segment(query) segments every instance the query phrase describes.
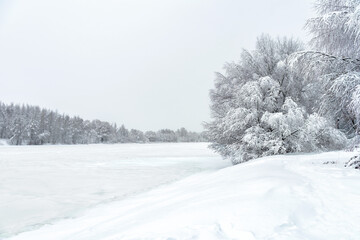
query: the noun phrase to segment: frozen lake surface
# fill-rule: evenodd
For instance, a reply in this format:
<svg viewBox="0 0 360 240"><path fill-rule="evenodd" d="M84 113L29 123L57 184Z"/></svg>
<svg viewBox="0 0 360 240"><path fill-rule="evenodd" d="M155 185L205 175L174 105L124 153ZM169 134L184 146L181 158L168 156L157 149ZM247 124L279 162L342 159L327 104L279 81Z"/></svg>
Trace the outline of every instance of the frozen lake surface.
<svg viewBox="0 0 360 240"><path fill-rule="evenodd" d="M35 146L0 146L0 239L22 232L36 229L47 223L53 223L61 219L78 217L86 210L104 204L129 197L200 172L211 172L229 166L229 162L222 161L220 157L207 148L208 143L171 143L169 144L127 144L105 145Z"/></svg>

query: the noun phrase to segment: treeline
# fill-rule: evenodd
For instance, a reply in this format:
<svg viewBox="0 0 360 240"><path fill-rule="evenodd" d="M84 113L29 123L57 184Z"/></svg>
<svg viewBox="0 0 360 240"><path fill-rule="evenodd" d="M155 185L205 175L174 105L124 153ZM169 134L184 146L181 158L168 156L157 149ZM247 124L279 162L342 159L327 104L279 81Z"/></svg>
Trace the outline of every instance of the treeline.
<svg viewBox="0 0 360 240"><path fill-rule="evenodd" d="M196 142L207 141L205 134L188 131L184 128L179 129L175 131L168 129L162 129L156 132L152 131L143 132L136 129L128 130L123 124L119 127L115 124L111 124L108 122L97 120L85 120L79 117L71 117L67 115L35 106L12 104L5 104L0 101L0 139L8 139L9 144L18 145L66 144L82 144L105 143L135 143L158 142Z"/></svg>

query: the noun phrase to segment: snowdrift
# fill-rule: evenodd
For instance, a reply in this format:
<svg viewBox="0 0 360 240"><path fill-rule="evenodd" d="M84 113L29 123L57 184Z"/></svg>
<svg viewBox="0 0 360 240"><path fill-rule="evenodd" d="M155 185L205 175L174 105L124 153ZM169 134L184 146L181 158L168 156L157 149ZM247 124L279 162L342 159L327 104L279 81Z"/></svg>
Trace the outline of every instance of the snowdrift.
<svg viewBox="0 0 360 240"><path fill-rule="evenodd" d="M96 206L123 199L154 189L162 185L172 183L197 173L217 170L232 165L226 161L221 161L220 157L207 148L207 143L168 143L164 144L119 144L69 145L27 146L1 146L0 151L0 240L23 232L35 230L46 224L52 224L61 219L79 217L87 210Z"/></svg>
<svg viewBox="0 0 360 240"><path fill-rule="evenodd" d="M0 139L0 146L5 146L9 145L8 142L8 140L6 139Z"/></svg>
<svg viewBox="0 0 360 240"><path fill-rule="evenodd" d="M318 154L277 156L264 158L214 172L196 174L183 180L116 202L94 208L79 218L62 220L34 231L21 234L11 238L12 240L33 239L39 240L58 239L94 240L147 239L254 239L359 239L360 233L360 171L343 167L343 163L355 153L345 152L333 152Z"/></svg>

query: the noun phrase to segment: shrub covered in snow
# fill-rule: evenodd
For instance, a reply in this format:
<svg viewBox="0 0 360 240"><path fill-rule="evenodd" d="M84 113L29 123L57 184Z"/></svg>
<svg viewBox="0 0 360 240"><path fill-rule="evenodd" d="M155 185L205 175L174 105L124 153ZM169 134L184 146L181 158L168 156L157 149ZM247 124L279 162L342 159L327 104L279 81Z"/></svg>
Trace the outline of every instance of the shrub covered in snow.
<svg viewBox="0 0 360 240"><path fill-rule="evenodd" d="M343 148L346 141L345 135L324 118L313 112L314 107L310 101L306 101L315 89L312 82L293 71L288 62L288 56L301 49L302 44L292 39L273 39L263 34L258 40L256 50L252 52L244 51L239 63L226 64L226 75L218 74L215 83L215 87L210 94L212 102L211 106L213 121L206 125L210 138L214 143L210 146L235 164L264 156L304 151L313 151Z"/></svg>
<svg viewBox="0 0 360 240"><path fill-rule="evenodd" d="M356 169L360 169L360 155L359 155L352 157L345 165L345 167L352 167Z"/></svg>

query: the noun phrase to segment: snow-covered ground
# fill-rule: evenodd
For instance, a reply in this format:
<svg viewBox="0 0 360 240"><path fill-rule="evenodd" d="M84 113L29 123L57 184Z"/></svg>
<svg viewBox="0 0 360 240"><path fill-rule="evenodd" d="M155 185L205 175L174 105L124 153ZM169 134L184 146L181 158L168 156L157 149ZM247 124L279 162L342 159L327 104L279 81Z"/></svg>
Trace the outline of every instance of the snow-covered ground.
<svg viewBox="0 0 360 240"><path fill-rule="evenodd" d="M8 145L8 140L6 139L0 139L0 146Z"/></svg>
<svg viewBox="0 0 360 240"><path fill-rule="evenodd" d="M54 240L66 239L87 240L154 239L170 240L179 239L202 239L206 240L217 239L324 239L328 240L351 239L360 239L360 171L343 167L343 163L355 153L347 152L333 152L320 154L292 155L268 157L215 171L203 171L178 181L160 186L154 189L93 207L71 219L62 219L35 230L19 234L9 239L16 240ZM209 154L209 165L213 166L216 156ZM71 180L73 171L68 176L67 185ZM19 193L24 194L25 189L19 189ZM196 144L192 145L196 149L200 150ZM182 150L179 146L179 156Z"/></svg>
<svg viewBox="0 0 360 240"><path fill-rule="evenodd" d="M133 144L99 145L53 146L0 146L0 239L25 231L33 230L45 224L53 223L61 219L81 216L85 210L103 204L120 200L139 193L183 178L196 173L206 171L212 171L231 165L208 149L206 143L181 143L179 144Z"/></svg>

